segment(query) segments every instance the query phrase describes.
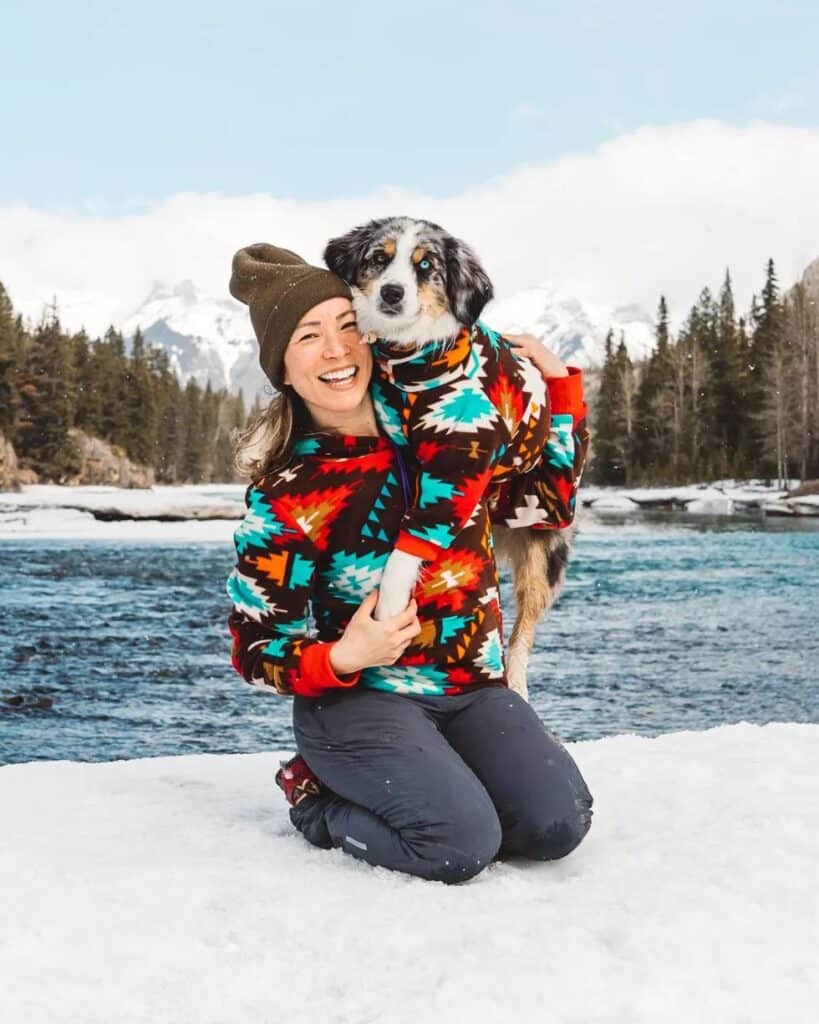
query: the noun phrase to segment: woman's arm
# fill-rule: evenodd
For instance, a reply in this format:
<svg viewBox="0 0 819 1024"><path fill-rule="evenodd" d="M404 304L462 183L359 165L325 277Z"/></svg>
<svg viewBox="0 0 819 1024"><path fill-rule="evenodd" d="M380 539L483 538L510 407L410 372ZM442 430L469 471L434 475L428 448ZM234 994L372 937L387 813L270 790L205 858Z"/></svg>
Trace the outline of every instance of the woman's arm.
<svg viewBox="0 0 819 1024"><path fill-rule="evenodd" d="M540 464L533 472L547 487L550 493L548 527L558 529L568 527L574 519L576 508L576 495L587 455L590 438L587 420L588 410L585 400L583 374L580 368L563 364L559 357L534 336L527 334L504 334L517 354L525 355L537 366L547 385L550 404L550 436Z"/></svg>
<svg viewBox="0 0 819 1024"><path fill-rule="evenodd" d="M413 603L400 615L379 624L371 617L376 595L370 595L354 614L340 640L329 644L308 636L308 609L314 586L318 553L310 539L263 484L247 489L247 514L234 535L238 562L227 582L227 591L234 605L228 623L233 638L232 663L248 683L283 694L317 697L333 688L355 686L362 668L393 663L420 629Z"/></svg>

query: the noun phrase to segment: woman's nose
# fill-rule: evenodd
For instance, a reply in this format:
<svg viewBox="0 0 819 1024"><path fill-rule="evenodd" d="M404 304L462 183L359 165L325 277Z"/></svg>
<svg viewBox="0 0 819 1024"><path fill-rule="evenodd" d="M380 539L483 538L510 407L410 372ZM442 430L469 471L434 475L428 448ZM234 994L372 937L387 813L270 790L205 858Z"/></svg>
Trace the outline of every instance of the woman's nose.
<svg viewBox="0 0 819 1024"><path fill-rule="evenodd" d="M335 330L328 333L325 343L324 351L325 355L339 356L347 354L348 346L347 341L341 332Z"/></svg>

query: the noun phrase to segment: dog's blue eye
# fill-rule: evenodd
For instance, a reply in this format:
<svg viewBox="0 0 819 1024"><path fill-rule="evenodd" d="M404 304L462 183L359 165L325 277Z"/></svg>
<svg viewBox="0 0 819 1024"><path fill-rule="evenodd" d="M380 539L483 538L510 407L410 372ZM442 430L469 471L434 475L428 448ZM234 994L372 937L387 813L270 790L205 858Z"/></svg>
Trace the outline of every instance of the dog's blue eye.
<svg viewBox="0 0 819 1024"><path fill-rule="evenodd" d="M431 263L428 259L424 259L420 261L418 265L421 270L427 270L431 268Z"/></svg>

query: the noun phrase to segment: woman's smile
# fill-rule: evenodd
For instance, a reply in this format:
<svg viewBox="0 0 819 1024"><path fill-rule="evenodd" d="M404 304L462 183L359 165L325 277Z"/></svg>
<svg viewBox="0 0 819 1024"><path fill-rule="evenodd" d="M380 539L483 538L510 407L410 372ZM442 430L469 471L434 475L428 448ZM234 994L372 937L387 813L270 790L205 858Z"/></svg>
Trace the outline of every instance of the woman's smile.
<svg viewBox="0 0 819 1024"><path fill-rule="evenodd" d="M319 379L334 390L351 390L355 385L355 380L359 372L359 368L354 365L343 368L330 370L320 375Z"/></svg>

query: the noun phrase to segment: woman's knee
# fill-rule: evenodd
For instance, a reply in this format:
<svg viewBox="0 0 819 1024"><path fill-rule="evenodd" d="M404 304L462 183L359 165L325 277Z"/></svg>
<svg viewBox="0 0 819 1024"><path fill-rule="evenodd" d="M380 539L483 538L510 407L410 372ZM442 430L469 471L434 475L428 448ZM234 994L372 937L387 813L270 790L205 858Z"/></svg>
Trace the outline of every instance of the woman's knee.
<svg viewBox="0 0 819 1024"><path fill-rule="evenodd" d="M484 799L461 806L445 814L438 812L430 815L430 820L403 831L401 837L417 858L424 862L423 877L448 883L464 882L476 876L495 859L502 842L502 828L496 811L487 794Z"/></svg>
<svg viewBox="0 0 819 1024"><path fill-rule="evenodd" d="M503 849L507 852L537 860L556 860L565 857L578 847L590 829L592 818L592 796L587 792L577 796L564 811L551 817L547 820L519 822L512 837L508 837Z"/></svg>

